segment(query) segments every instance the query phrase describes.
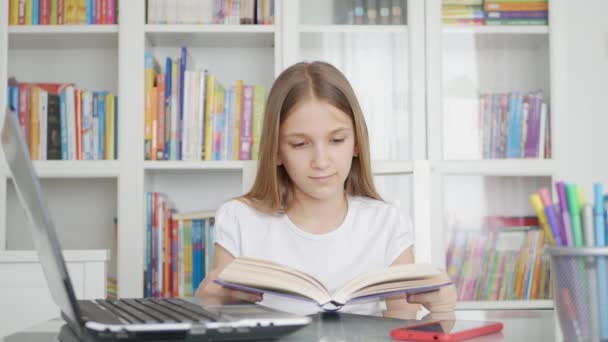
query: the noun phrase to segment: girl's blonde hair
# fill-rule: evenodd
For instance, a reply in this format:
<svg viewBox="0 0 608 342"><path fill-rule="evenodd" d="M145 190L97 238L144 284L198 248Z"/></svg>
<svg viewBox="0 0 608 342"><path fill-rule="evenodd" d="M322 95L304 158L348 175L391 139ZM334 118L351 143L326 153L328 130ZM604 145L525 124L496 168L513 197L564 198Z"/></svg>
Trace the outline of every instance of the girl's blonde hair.
<svg viewBox="0 0 608 342"><path fill-rule="evenodd" d="M271 89L267 100L259 149L259 159L256 179L251 190L239 199L261 211L272 214L281 212L286 209L287 201L292 195L292 183L286 171L282 165L277 165L280 126L296 106L303 101L313 99L330 104L350 116L353 122L357 154L354 158L349 174L345 182L345 192L350 195L361 196L382 200L375 188L371 171L369 144L367 128L361 109L351 85L343 74L336 68L330 64L323 62L300 62L284 70L275 81Z"/></svg>

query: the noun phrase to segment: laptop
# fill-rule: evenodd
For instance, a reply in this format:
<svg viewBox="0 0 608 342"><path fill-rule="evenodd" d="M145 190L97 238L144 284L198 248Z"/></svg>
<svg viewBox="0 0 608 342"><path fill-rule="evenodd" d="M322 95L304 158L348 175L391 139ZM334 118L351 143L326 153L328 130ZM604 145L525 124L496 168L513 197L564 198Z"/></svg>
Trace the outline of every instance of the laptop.
<svg viewBox="0 0 608 342"><path fill-rule="evenodd" d="M19 199L30 221L30 230L53 299L61 311L61 315L78 339L115 340L183 339L192 340L248 340L273 339L296 330L310 323L311 318L282 312L258 305L244 302L231 304L214 303L213 299L185 298L150 298L77 300L63 257L57 235L41 190L41 186L31 161L15 111L6 110L0 137L2 147Z"/></svg>

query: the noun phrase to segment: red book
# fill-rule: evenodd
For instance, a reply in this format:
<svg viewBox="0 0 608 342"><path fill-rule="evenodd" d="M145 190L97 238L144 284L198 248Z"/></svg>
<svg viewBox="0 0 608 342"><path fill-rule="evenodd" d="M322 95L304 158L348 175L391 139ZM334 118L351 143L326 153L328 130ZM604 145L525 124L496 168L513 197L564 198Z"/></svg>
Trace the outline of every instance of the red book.
<svg viewBox="0 0 608 342"><path fill-rule="evenodd" d="M64 0L57 0L57 25L63 25L64 23Z"/></svg>
<svg viewBox="0 0 608 342"><path fill-rule="evenodd" d="M19 0L18 5L18 25L25 25L25 6L26 0Z"/></svg>
<svg viewBox="0 0 608 342"><path fill-rule="evenodd" d="M52 0L39 0L39 24L42 25L49 25L50 23L50 1Z"/></svg>
<svg viewBox="0 0 608 342"><path fill-rule="evenodd" d="M26 83L20 83L19 86L19 119L20 125L23 131L24 136L26 143L29 148L30 140L30 107L29 95L30 89L30 85Z"/></svg>
<svg viewBox="0 0 608 342"><path fill-rule="evenodd" d="M102 11L101 12L102 1L100 0L94 0L95 2L95 6L96 10L95 15L95 24L102 24L101 18L102 14L101 15Z"/></svg>
<svg viewBox="0 0 608 342"><path fill-rule="evenodd" d="M486 216L485 219L485 223L489 229L500 228L515 228L538 227L539 223L538 217L534 216L512 216L514 217L506 216Z"/></svg>

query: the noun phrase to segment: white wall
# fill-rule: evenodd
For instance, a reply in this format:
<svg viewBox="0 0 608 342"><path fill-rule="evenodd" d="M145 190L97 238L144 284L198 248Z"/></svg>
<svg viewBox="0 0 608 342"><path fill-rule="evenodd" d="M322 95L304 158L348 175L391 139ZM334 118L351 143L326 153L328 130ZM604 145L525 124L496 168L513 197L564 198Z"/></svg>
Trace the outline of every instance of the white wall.
<svg viewBox="0 0 608 342"><path fill-rule="evenodd" d="M605 193L608 186L608 22L605 17L608 12L608 0L552 0L552 4L559 5L562 12L560 19L568 21L566 25L560 24L560 33L557 38L562 47L564 69L562 73L565 81L562 94L565 98L565 111L560 114L560 122L556 122L556 155L559 165L559 177L565 181L574 182L583 186L587 199L592 200L592 183L598 181L603 182Z"/></svg>

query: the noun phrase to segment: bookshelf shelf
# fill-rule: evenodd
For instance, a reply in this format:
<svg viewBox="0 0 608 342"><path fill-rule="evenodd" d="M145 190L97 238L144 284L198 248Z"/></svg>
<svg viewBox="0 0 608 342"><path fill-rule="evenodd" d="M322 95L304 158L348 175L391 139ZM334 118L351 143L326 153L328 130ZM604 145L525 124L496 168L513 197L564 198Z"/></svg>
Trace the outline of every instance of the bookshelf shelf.
<svg viewBox="0 0 608 342"><path fill-rule="evenodd" d="M144 161L144 169L151 171L160 171L164 170L173 171L182 170L186 171L199 170L241 170L247 166L245 165L255 165L257 161Z"/></svg>
<svg viewBox="0 0 608 342"><path fill-rule="evenodd" d="M444 25L441 31L445 34L509 34L532 35L547 35L550 29L546 26L470 26L456 26Z"/></svg>
<svg viewBox="0 0 608 342"><path fill-rule="evenodd" d="M507 176L545 176L549 177L555 174L555 161L549 159L545 160L523 159L500 159L498 160L462 161L443 161L431 164L432 170L447 174L459 174Z"/></svg>
<svg viewBox="0 0 608 342"><path fill-rule="evenodd" d="M186 45L190 47L248 47L252 48L269 47L274 47L275 25L144 25L144 31L149 41L154 46L181 46Z"/></svg>
<svg viewBox="0 0 608 342"><path fill-rule="evenodd" d="M53 26L45 25L43 26L9 26L8 30L9 44L9 49L60 49L83 48L93 48L97 49L110 48L118 48L118 39L119 25L59 25Z"/></svg>
<svg viewBox="0 0 608 342"><path fill-rule="evenodd" d="M408 28L404 25L300 25L298 30L302 33L388 33L396 33L403 34L407 33Z"/></svg>
<svg viewBox="0 0 608 342"><path fill-rule="evenodd" d="M44 178L116 178L120 175L119 162L114 160L108 161L104 160L92 161L71 161L63 160L61 161L34 161L34 166L39 177ZM0 169L1 170L0 174L9 177L10 175L8 169L3 165Z"/></svg>
<svg viewBox="0 0 608 342"><path fill-rule="evenodd" d="M83 261L108 261L110 256L108 250L63 250L63 255L66 262ZM26 251L21 250L17 251L0 251L0 263L25 263L38 262L39 259L36 251Z"/></svg>
<svg viewBox="0 0 608 342"><path fill-rule="evenodd" d="M469 301L457 302L456 307L457 310L508 310L513 309L517 310L526 309L553 309L553 300L514 300L512 301Z"/></svg>

